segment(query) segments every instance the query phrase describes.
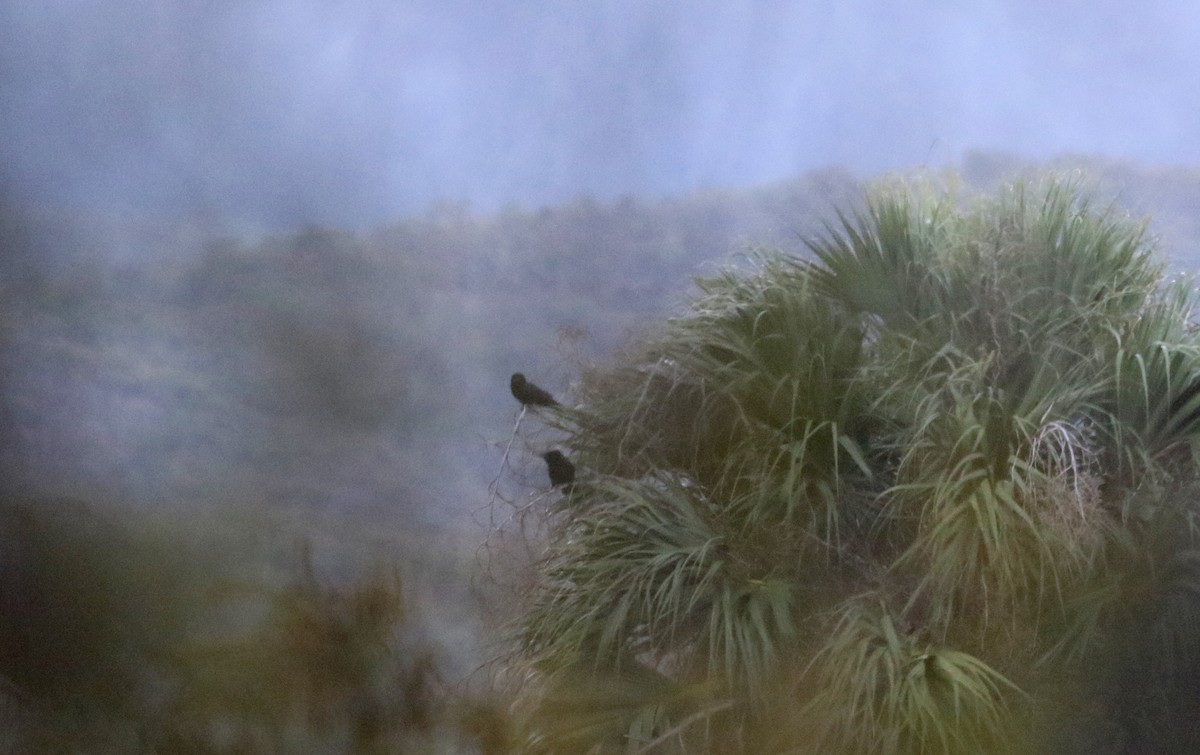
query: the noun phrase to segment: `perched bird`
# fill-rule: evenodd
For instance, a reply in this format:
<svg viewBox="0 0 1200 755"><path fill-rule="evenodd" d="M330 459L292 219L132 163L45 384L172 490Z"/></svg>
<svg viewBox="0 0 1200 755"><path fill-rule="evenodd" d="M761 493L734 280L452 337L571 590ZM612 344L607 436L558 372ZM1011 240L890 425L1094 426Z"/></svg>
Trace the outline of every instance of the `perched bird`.
<svg viewBox="0 0 1200 755"><path fill-rule="evenodd" d="M559 450L552 450L541 455L547 465L551 485L555 487L562 486L565 493L571 493L575 477L575 467Z"/></svg>
<svg viewBox="0 0 1200 755"><path fill-rule="evenodd" d="M547 391L528 381L522 373L513 373L510 382L510 388L514 397L524 406L559 406L558 402Z"/></svg>

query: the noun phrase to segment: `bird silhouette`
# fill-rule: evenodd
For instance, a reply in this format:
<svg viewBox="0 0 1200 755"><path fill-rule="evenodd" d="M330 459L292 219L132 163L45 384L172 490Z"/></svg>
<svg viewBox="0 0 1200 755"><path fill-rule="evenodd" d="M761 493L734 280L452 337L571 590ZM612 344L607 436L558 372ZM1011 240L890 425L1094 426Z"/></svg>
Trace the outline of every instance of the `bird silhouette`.
<svg viewBox="0 0 1200 755"><path fill-rule="evenodd" d="M547 469L550 480L552 486L557 487L562 486L565 493L571 493L575 477L575 467L559 450L552 450L541 455L547 465Z"/></svg>
<svg viewBox="0 0 1200 755"><path fill-rule="evenodd" d="M548 407L560 405L550 393L528 381L522 373L514 373L510 380L510 388L513 396L524 406L542 406Z"/></svg>

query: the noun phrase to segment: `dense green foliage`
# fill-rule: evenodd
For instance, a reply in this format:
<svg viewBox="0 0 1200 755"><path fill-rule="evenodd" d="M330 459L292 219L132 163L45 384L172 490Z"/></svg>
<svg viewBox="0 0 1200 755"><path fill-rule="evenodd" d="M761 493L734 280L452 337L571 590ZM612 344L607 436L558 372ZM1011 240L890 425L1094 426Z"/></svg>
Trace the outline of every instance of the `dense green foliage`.
<svg viewBox="0 0 1200 755"><path fill-rule="evenodd" d="M1194 750L1195 679L1200 658L1194 619L1200 612L1200 562L1196 531L1200 421L1200 345L1190 320L1194 297L1188 279L1167 280L1138 223L1080 198L1070 184L1011 185L986 198L962 197L924 185L885 187L810 242L811 257L760 254L757 267L705 280L689 314L673 320L617 365L585 374L577 407L558 416L580 473L575 490L548 509L549 536L514 663L530 665L525 745L529 752L807 752L820 753L1103 752L1083 737L1100 719L1111 728L1108 747ZM581 691L637 689L604 707Z"/></svg>

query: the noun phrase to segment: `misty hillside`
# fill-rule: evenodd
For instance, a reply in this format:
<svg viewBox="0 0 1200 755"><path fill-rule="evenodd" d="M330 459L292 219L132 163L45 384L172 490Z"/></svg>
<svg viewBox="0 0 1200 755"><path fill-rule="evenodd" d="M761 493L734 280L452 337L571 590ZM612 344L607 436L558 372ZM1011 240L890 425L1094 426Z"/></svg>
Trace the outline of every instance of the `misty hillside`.
<svg viewBox="0 0 1200 755"><path fill-rule="evenodd" d="M670 313L687 295L689 277L711 271L757 245L797 252L836 207L853 206L862 185L849 173L825 170L754 190L701 192L670 200L599 202L583 199L557 207L477 216L453 205L364 233L320 228L250 240L213 236L200 228L6 207L3 222L4 461L9 478L37 491L171 508L231 500L321 516L353 517L415 533L461 534L486 492L517 408L506 388L508 373L521 370L561 395L580 364L613 353L628 335ZM1068 158L1050 167L1081 171L1098 191L1138 215L1149 214L1175 267L1200 267L1200 169L1153 168L1092 158ZM972 186L987 187L1029 166L1002 154L972 153L963 160L962 177ZM543 483L536 465L528 471L531 486Z"/></svg>
<svg viewBox="0 0 1200 755"><path fill-rule="evenodd" d="M1072 149L1162 164L1192 160L1200 151L1194 105L1200 14L1183 0L1099 0L1083 5L1019 0L914 7L881 0L649 3L631 0L547 5L365 0L284 0L196 4L157 0L128 0L119 4L44 0L0 4L0 181L23 200L89 208L259 223L277 229L305 222L359 226L422 210L431 201L462 198L490 213L513 201L557 205L580 193L599 197L679 195L706 186L754 186L833 164L866 176L923 162L942 166L970 147L985 146L1042 159Z"/></svg>
<svg viewBox="0 0 1200 755"><path fill-rule="evenodd" d="M439 528L481 500L490 441L500 438L515 409L506 390L507 374L521 368L561 391L574 367L571 348L591 357L612 351L628 331L662 314L701 265L756 242L798 246L808 224L858 188L850 176L830 172L752 194L709 193L671 202L598 204L584 199L558 208L474 218L450 206L421 218L359 234L319 228L253 241L206 237L192 229L110 224L50 213L22 214L11 207L5 221L7 396L13 431L5 459L33 486L82 495L101 489L106 495L158 506L177 506L235 495L274 505L366 513Z"/></svg>

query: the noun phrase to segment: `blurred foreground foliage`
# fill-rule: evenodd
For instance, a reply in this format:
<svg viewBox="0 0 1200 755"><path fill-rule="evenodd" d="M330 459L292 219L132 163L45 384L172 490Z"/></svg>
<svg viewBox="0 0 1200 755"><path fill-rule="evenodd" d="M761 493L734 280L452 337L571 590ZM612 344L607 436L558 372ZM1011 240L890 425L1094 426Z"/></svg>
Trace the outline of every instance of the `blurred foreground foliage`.
<svg viewBox="0 0 1200 755"><path fill-rule="evenodd" d="M237 515L169 522L131 513L121 515L67 499L29 499L9 495L0 508L0 752L171 753L377 753L498 752L506 737L503 720L483 697L467 695L441 674L446 655L398 566L375 569L349 581L318 577L308 546L299 547L290 564L274 563L242 536L246 526L269 532L273 523Z"/></svg>
<svg viewBox="0 0 1200 755"><path fill-rule="evenodd" d="M574 489L544 508L545 552L531 569L535 584L518 623L519 751L531 753L1074 753L1191 752L1200 750L1200 357L1191 278L1167 278L1142 225L1109 205L1093 203L1067 180L1010 183L983 197L929 182L885 183L809 241L808 256L763 252L755 264L704 280L689 313L671 320L611 366L585 372L574 407L550 415L579 471Z"/></svg>

